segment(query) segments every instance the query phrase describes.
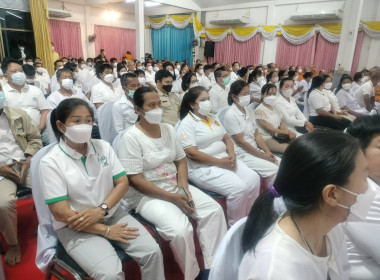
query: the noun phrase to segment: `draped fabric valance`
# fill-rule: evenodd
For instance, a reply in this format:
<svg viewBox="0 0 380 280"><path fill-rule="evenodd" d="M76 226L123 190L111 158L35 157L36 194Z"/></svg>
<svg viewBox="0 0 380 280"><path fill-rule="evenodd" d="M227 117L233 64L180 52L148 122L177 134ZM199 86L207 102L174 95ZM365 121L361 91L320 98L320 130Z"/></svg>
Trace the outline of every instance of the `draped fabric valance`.
<svg viewBox="0 0 380 280"><path fill-rule="evenodd" d="M342 23L330 24L300 25L279 25L265 26L263 25L247 27L226 27L204 28L193 12L193 14L183 15L168 15L161 17L152 18L148 17L146 24L148 28L158 29L162 28L165 24L170 24L179 29L184 29L191 23L193 23L194 36L197 38L206 36L211 40L215 42L221 42L230 34L238 41L245 42L254 37L257 33L261 33L262 37L267 40L272 40L276 36L283 36L289 43L297 45L303 44L313 37L318 31L324 39L331 43L339 43L342 26ZM373 21L375 22L362 22L361 26L366 34L373 39L380 39L380 22Z"/></svg>

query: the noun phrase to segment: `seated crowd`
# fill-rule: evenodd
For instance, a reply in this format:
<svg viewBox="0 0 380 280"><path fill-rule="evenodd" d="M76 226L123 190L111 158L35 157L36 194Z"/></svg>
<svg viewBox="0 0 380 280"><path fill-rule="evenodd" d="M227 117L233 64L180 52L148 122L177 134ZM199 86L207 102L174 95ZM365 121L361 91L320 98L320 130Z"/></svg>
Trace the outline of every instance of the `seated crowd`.
<svg viewBox="0 0 380 280"><path fill-rule="evenodd" d="M376 67L356 73L353 78L346 74L337 79L335 89L333 72L319 71L313 66L248 65L198 62L192 67L186 62L149 59L143 61L111 58L108 63L104 53L93 59L61 59L54 62L55 74L50 77L39 58L25 57L25 62L5 58L1 65L0 118L0 232L9 246L4 261L12 266L20 262L21 254L17 233L16 192L19 186L31 188L30 174L39 174L43 195L53 217L53 227L62 246L87 274L95 279L124 279L122 265L114 249L115 244L140 265L142 279L165 279L162 251L156 241L140 222L131 215L132 211L154 225L161 238L168 241L185 279L208 279L211 268L210 279L230 279L218 276L216 256L227 230L247 216L240 244L243 256L231 270L236 272L235 279L380 279L380 169L380 106L377 95L380 83L380 68ZM40 160L39 170L29 170L31 160L38 151L49 144L54 147ZM194 229L199 239L205 270L201 271L195 254ZM226 199L226 211L212 198L216 193Z"/></svg>

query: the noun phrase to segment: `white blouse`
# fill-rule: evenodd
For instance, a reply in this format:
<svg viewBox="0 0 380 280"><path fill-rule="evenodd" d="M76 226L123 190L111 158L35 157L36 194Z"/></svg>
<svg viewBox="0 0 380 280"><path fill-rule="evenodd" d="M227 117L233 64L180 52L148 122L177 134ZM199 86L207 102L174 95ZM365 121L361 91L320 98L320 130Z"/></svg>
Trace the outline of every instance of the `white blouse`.
<svg viewBox="0 0 380 280"><path fill-rule="evenodd" d="M321 109L327 111L327 112L331 111L331 105L329 100L327 96L324 92L314 89L315 90L311 91L308 97L308 101L309 111L310 116L318 116L317 110Z"/></svg>
<svg viewBox="0 0 380 280"><path fill-rule="evenodd" d="M339 224L327 234L327 247L328 257L319 257L312 254L283 231L282 231L277 222L258 243L255 249L255 254L252 250L245 254L239 268L238 280L266 280L289 279L327 280L328 278L332 280L339 280L348 279L349 273L349 269L347 257L347 253L343 230Z"/></svg>
<svg viewBox="0 0 380 280"><path fill-rule="evenodd" d="M255 110L256 119L259 120L263 120L270 124L272 127L277 129L280 127L281 121L281 116L279 112L278 112L276 108L273 108L273 110L271 110L262 104L260 104ZM270 132L261 127L260 123L258 121L258 127L259 131L261 134L264 141L271 139L272 139L272 136Z"/></svg>
<svg viewBox="0 0 380 280"><path fill-rule="evenodd" d="M341 111L341 109L339 105L339 102L337 97L331 90L323 89L323 91L327 96L333 108L337 111Z"/></svg>
<svg viewBox="0 0 380 280"><path fill-rule="evenodd" d="M261 91L262 85L259 83L255 82L251 82L249 85L249 91L251 98L261 99Z"/></svg>
<svg viewBox="0 0 380 280"><path fill-rule="evenodd" d="M306 121L307 121L305 117L298 107L293 97L290 97L290 102L287 100L280 94L275 104L275 108L280 112L282 119L282 120L288 128L289 129L295 132L296 132L295 128L296 126L300 127L304 127Z"/></svg>

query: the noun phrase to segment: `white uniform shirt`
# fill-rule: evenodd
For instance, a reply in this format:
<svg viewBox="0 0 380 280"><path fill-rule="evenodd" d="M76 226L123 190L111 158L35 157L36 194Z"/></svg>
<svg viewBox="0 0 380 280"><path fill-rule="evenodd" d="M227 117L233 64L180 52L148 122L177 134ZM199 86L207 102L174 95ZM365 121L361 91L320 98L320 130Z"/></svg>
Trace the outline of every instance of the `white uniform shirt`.
<svg viewBox="0 0 380 280"><path fill-rule="evenodd" d="M230 74L230 84L239 79L239 77L233 70Z"/></svg>
<svg viewBox="0 0 380 280"><path fill-rule="evenodd" d="M26 82L20 92L13 88L7 83L3 88L5 94L6 100L6 106L10 107L19 108L25 110L31 118L34 125L38 127L40 124L41 115L41 111L48 109L48 104L41 90L34 86L28 85Z"/></svg>
<svg viewBox="0 0 380 280"><path fill-rule="evenodd" d="M60 85L58 83L56 73L57 72L56 70L54 74L51 78L50 82L50 86L51 92L57 91L60 87Z"/></svg>
<svg viewBox="0 0 380 280"><path fill-rule="evenodd" d="M211 112L215 114L220 111L224 109L229 107L227 99L228 99L228 95L230 88L227 84L224 89L222 87L217 84L215 84L211 89L209 92L210 100L212 105L212 109Z"/></svg>
<svg viewBox="0 0 380 280"><path fill-rule="evenodd" d="M155 86L156 86L155 79L155 72L153 71L150 73L149 71L145 71L146 83L150 83L154 85Z"/></svg>
<svg viewBox="0 0 380 280"><path fill-rule="evenodd" d="M368 95L370 97L374 96L374 87L371 79L360 86L354 93L355 96L358 103L360 107L365 107L364 99L364 95Z"/></svg>
<svg viewBox="0 0 380 280"><path fill-rule="evenodd" d="M47 100L49 107L50 110L52 110L56 108L59 104L62 101L66 99L73 98L78 98L83 100L90 104L90 106L94 106L93 105L88 99L81 91L77 90L72 90L73 94L70 96L66 96L62 94L58 91L53 92L48 96Z"/></svg>
<svg viewBox="0 0 380 280"><path fill-rule="evenodd" d="M341 111L340 104L339 106L339 101L337 97L331 90L323 89L323 91L327 96L333 108L337 111Z"/></svg>
<svg viewBox="0 0 380 280"><path fill-rule="evenodd" d="M160 123L161 134L161 138L151 138L147 136L139 129L134 125L124 133L118 147L118 156L128 175L138 174L142 174L144 179L169 192L175 192L177 185L177 170L174 162L184 158L185 154L177 139L177 137L173 127L170 124ZM129 209L136 209L138 213L140 210L139 205L142 200L150 198L131 187L125 198Z"/></svg>
<svg viewBox="0 0 380 280"><path fill-rule="evenodd" d="M361 86L362 85L355 82L352 82L351 88L351 92L355 94L356 90L358 90Z"/></svg>
<svg viewBox="0 0 380 280"><path fill-rule="evenodd" d="M262 85L261 83L255 82L251 82L249 85L249 91L251 98L261 99L262 95L261 93Z"/></svg>
<svg viewBox="0 0 380 280"><path fill-rule="evenodd" d="M348 91L347 91L342 88L337 92L336 96L338 100L339 106L341 108L347 106L347 108L354 111L361 110L361 108L352 92Z"/></svg>
<svg viewBox="0 0 380 280"><path fill-rule="evenodd" d="M173 92L178 96L176 97L180 97L180 96L179 92L182 91L182 85L181 87L182 81L182 77L179 77L178 79L173 82L172 92Z"/></svg>
<svg viewBox="0 0 380 280"><path fill-rule="evenodd" d="M347 243L348 255L351 271L350 279L376 280L380 279L380 186L368 178L368 187L372 189L376 194L364 221L352 222L347 222Z"/></svg>
<svg viewBox="0 0 380 280"><path fill-rule="evenodd" d="M327 247L328 257L319 257L312 254L283 231L276 222L274 226L264 236L258 243L255 249L255 254L252 250L245 254L239 268L238 280L265 280L290 279L298 280L302 279L315 280L327 280L329 275L330 280L337 280L348 279L349 271L346 246L343 231L340 225L332 229L327 235Z"/></svg>
<svg viewBox="0 0 380 280"><path fill-rule="evenodd" d="M317 110L324 110L328 112L331 111L331 105L329 99L325 93L316 89L312 90L314 91L311 91L308 97L308 101L309 111L310 116L318 116Z"/></svg>
<svg viewBox="0 0 380 280"><path fill-rule="evenodd" d="M303 89L298 93L294 96L296 101L296 103L300 104L304 104L303 98L304 100L304 95L307 93L311 86L311 81L309 82L308 83L305 79L301 80L298 86L303 86Z"/></svg>
<svg viewBox="0 0 380 280"><path fill-rule="evenodd" d="M209 76L204 75L200 81L200 86L207 88L205 89L209 91L216 83L215 84L215 79L211 78L207 77Z"/></svg>
<svg viewBox="0 0 380 280"><path fill-rule="evenodd" d="M261 103L254 111L256 116L257 121L258 120L263 120L265 121L272 126L272 127L278 129L281 124L281 115L274 106L272 111ZM271 139L272 139L272 135L266 130L258 123L258 129L261 134L264 141Z"/></svg>
<svg viewBox="0 0 380 280"><path fill-rule="evenodd" d="M292 131L296 131L295 128L296 126L300 127L304 127L306 121L307 121L305 117L298 107L293 97L290 97L290 102L284 98L280 93L279 95L274 106L277 110L281 114L282 120L287 127Z"/></svg>
<svg viewBox="0 0 380 280"><path fill-rule="evenodd" d="M43 71L42 75L40 74L36 71L35 77L35 81L38 81L46 90L49 87L50 83L50 78L49 74L48 74L44 72Z"/></svg>
<svg viewBox="0 0 380 280"><path fill-rule="evenodd" d="M220 158L227 157L226 146L223 140L226 131L217 117L212 114L208 116L208 122L191 113L189 113L180 123L177 132L178 138L183 148L185 149L189 147L196 147L199 151L216 158ZM191 160L187 158L188 166L189 170L195 169L204 165Z"/></svg>
<svg viewBox="0 0 380 280"><path fill-rule="evenodd" d="M121 98L121 97L124 93L123 89L120 87L116 87L112 86L114 90L110 90L112 89L102 81L92 87L91 92L91 100L94 104L99 103L106 103L111 101L115 101Z"/></svg>
<svg viewBox="0 0 380 280"><path fill-rule="evenodd" d="M254 112L248 107L245 107L245 114L240 111L238 107L237 107L234 102L226 112L224 118L223 124L228 134L232 136L237 134L242 133L245 140L252 146L257 149L258 148L257 144L255 140L255 133L258 128ZM235 143L232 137L234 144L234 150L237 155L248 153L245 150Z"/></svg>
<svg viewBox="0 0 380 280"><path fill-rule="evenodd" d="M42 190L45 196L46 204L67 200L70 208L75 211L79 211L88 208L96 208L102 203L114 189L114 180L126 174L124 169L111 146L106 141L100 140L90 140L87 144L87 156L84 156L67 146L61 138L59 143L46 155L41 159L40 166L40 174ZM53 226L56 231L65 226L65 223L56 221L53 217ZM109 210L109 216L112 216L119 204L118 202L113 208Z"/></svg>
<svg viewBox="0 0 380 280"><path fill-rule="evenodd" d="M123 95L118 101L114 102L112 112L113 116L114 128L117 133L119 133L126 129L130 127L137 121L138 117L138 116L135 112L134 106L130 100L123 94Z"/></svg>

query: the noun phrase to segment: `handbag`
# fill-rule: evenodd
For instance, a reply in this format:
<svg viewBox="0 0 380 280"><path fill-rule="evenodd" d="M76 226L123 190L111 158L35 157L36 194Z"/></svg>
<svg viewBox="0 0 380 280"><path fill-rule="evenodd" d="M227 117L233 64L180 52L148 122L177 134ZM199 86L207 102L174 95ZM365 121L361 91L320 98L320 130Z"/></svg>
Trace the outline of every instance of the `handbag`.
<svg viewBox="0 0 380 280"><path fill-rule="evenodd" d="M305 127L295 126L296 131L302 134L304 134L308 133L308 132Z"/></svg>
<svg viewBox="0 0 380 280"><path fill-rule="evenodd" d="M272 135L272 138L276 140L277 142L282 143L288 143L290 142L290 138L288 134L280 134L276 133Z"/></svg>

